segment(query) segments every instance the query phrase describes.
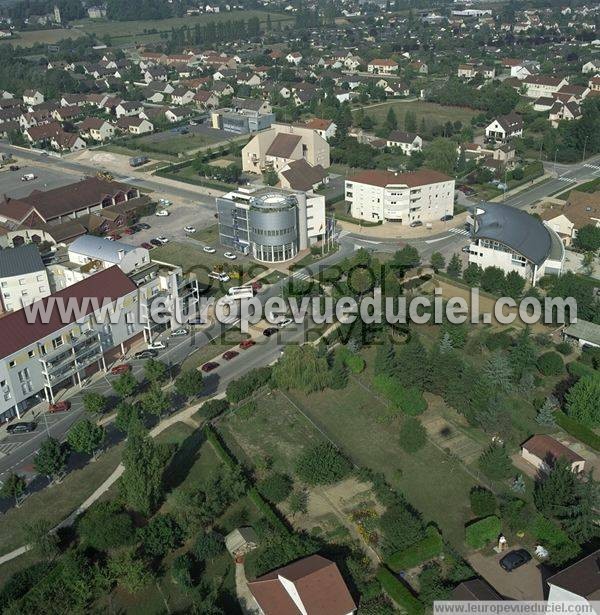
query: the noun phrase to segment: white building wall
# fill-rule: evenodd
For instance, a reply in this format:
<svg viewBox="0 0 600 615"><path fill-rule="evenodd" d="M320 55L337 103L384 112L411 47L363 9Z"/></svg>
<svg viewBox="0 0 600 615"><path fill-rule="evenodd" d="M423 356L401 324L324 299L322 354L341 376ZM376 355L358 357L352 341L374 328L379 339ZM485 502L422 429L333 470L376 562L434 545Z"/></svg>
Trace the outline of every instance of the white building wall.
<svg viewBox="0 0 600 615"><path fill-rule="evenodd" d="M22 275L3 278L0 282L0 289L2 296L2 303L5 311L15 311L40 299L47 296L51 293L47 274L45 270L35 272Z"/></svg>

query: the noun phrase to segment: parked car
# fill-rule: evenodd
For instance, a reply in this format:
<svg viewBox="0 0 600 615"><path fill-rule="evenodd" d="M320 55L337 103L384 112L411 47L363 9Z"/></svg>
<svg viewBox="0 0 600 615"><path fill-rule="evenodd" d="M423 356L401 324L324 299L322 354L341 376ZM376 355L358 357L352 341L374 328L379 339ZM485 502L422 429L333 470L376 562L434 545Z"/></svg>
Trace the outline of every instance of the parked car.
<svg viewBox="0 0 600 615"><path fill-rule="evenodd" d="M153 341L155 342L148 343L147 348L151 350L161 350L166 348L166 344L164 342L160 341Z"/></svg>
<svg viewBox="0 0 600 615"><path fill-rule="evenodd" d="M207 373L210 372L219 367L219 363L212 361L205 363L201 368L202 371Z"/></svg>
<svg viewBox="0 0 600 615"><path fill-rule="evenodd" d="M166 217L170 215L170 214L171 213L166 210L158 210L155 212L155 216L160 217Z"/></svg>
<svg viewBox="0 0 600 615"><path fill-rule="evenodd" d="M152 244L147 242L144 242L140 244L140 246L148 250L150 250L154 248L154 244L153 246Z"/></svg>
<svg viewBox="0 0 600 615"><path fill-rule="evenodd" d="M17 165L10 165L9 168L10 171L18 171L20 167Z"/></svg>
<svg viewBox="0 0 600 615"><path fill-rule="evenodd" d="M216 249L212 247L208 246L204 246L202 250L206 253L212 254L216 252Z"/></svg>
<svg viewBox="0 0 600 615"><path fill-rule="evenodd" d="M139 228L144 230L148 230L152 227L149 224L140 222L141 223L138 223Z"/></svg>
<svg viewBox="0 0 600 615"><path fill-rule="evenodd" d="M189 333L188 329L184 328L179 328L172 331L171 334L172 337L178 337L187 335Z"/></svg>
<svg viewBox="0 0 600 615"><path fill-rule="evenodd" d="M445 215L439 220L443 221L443 222L452 220L454 217L453 215L449 214L447 215Z"/></svg>
<svg viewBox="0 0 600 615"><path fill-rule="evenodd" d="M25 174L21 176L21 181L25 182L32 181L36 179L36 177L34 174L30 173L29 174Z"/></svg>
<svg viewBox="0 0 600 615"><path fill-rule="evenodd" d="M154 358L158 356L158 352L156 350L150 349L145 349L134 354L134 358L137 359L147 359Z"/></svg>
<svg viewBox="0 0 600 615"><path fill-rule="evenodd" d="M223 256L228 259L231 260L236 260L238 256L231 252L225 252Z"/></svg>
<svg viewBox="0 0 600 615"><path fill-rule="evenodd" d="M12 434L25 433L29 433L35 431L36 427L36 422L19 422L9 425L7 428L7 433Z"/></svg>
<svg viewBox="0 0 600 615"><path fill-rule="evenodd" d="M169 240L167 237L163 236L159 236L156 238L160 243L161 244L165 244L169 242Z"/></svg>
<svg viewBox="0 0 600 615"><path fill-rule="evenodd" d="M255 292L259 291L262 287L263 286L261 282L257 281L252 283L252 290Z"/></svg>
<svg viewBox="0 0 600 615"><path fill-rule="evenodd" d="M279 330L275 327L270 327L263 330L263 335L267 337L269 337L277 333L278 331Z"/></svg>
<svg viewBox="0 0 600 615"><path fill-rule="evenodd" d="M419 220L415 220L408 225L412 228L419 227L423 225L423 222Z"/></svg>
<svg viewBox="0 0 600 615"><path fill-rule="evenodd" d="M106 236L103 238L109 241L115 241L116 239L112 236L108 235L110 236Z"/></svg>
<svg viewBox="0 0 600 615"><path fill-rule="evenodd" d="M71 402L67 400L63 400L49 405L48 409L49 413L57 413L64 412L68 411L71 407Z"/></svg>
<svg viewBox="0 0 600 615"><path fill-rule="evenodd" d="M120 365L113 366L111 370L111 374L115 375L119 375L131 371L131 365L127 364L120 364Z"/></svg>
<svg viewBox="0 0 600 615"><path fill-rule="evenodd" d="M255 341L251 339L246 339L248 340L244 340L239 344L239 348L243 349L247 349L255 345L256 343Z"/></svg>
<svg viewBox="0 0 600 615"><path fill-rule="evenodd" d="M280 328L284 328L288 326L293 323L293 319L289 318L285 318L278 323L278 327Z"/></svg>
<svg viewBox="0 0 600 615"><path fill-rule="evenodd" d="M470 246L468 245L466 246L465 246L460 250L464 253L469 253L470 251Z"/></svg>
<svg viewBox="0 0 600 615"><path fill-rule="evenodd" d="M511 572L530 561L533 557L524 549L517 549L510 552L500 559L499 564L506 572Z"/></svg>
<svg viewBox="0 0 600 615"><path fill-rule="evenodd" d="M238 356L239 352L231 350L230 350L223 353L222 358L228 361Z"/></svg>
<svg viewBox="0 0 600 615"><path fill-rule="evenodd" d="M212 272L208 274L209 278L218 280L219 282L226 283L230 281L230 276L223 272L210 271Z"/></svg>
<svg viewBox="0 0 600 615"><path fill-rule="evenodd" d="M150 240L150 244L151 244L154 246L161 246L163 245L161 241L160 241L156 238L154 238Z"/></svg>
<svg viewBox="0 0 600 615"><path fill-rule="evenodd" d="M196 228L194 226L188 225L184 227L184 232L189 233L194 233L196 232Z"/></svg>

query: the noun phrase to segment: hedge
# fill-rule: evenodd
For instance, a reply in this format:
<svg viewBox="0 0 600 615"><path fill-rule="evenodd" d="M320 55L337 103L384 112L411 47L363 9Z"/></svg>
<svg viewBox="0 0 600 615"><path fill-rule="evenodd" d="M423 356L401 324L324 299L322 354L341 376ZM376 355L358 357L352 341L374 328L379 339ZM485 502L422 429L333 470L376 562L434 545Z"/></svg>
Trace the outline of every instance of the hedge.
<svg viewBox="0 0 600 615"><path fill-rule="evenodd" d="M419 615L423 613L424 609L422 604L402 582L394 576L392 572L384 566L380 566L376 576L382 588L387 595L391 599L399 606L411 615Z"/></svg>
<svg viewBox="0 0 600 615"><path fill-rule="evenodd" d="M361 373L364 369L366 365L365 361L361 355L351 353L345 346L341 346L339 351L342 355L345 364L351 372L356 374Z"/></svg>
<svg viewBox="0 0 600 615"><path fill-rule="evenodd" d="M593 431L560 411L554 413L556 423L569 434L595 450L600 452L600 437Z"/></svg>
<svg viewBox="0 0 600 615"><path fill-rule="evenodd" d="M501 520L496 516L490 516L474 522L466 526L466 543L473 548L478 549L482 548L488 543L497 539L501 532Z"/></svg>
<svg viewBox="0 0 600 615"><path fill-rule="evenodd" d="M226 389L226 398L231 403L238 403L247 398L263 386L269 383L271 376L271 367L254 368L239 378L229 383Z"/></svg>
<svg viewBox="0 0 600 615"><path fill-rule="evenodd" d="M395 406L407 414L413 416L420 414L425 411L427 407L427 403L423 397L422 392L413 387L404 387L396 378L382 374L377 374L374 379L374 385L377 391L383 395Z"/></svg>
<svg viewBox="0 0 600 615"><path fill-rule="evenodd" d="M425 538L403 551L398 552L387 558L386 563L392 571L398 572L412 568L437 556L442 552L443 546L442 537L437 529L431 525L432 529L428 531L429 535Z"/></svg>
<svg viewBox="0 0 600 615"><path fill-rule="evenodd" d="M579 378L586 376L600 376L600 372L580 361L574 361L567 364L567 369L570 374Z"/></svg>
<svg viewBox="0 0 600 615"><path fill-rule="evenodd" d="M210 425L205 425L204 430L207 440L213 447L218 457L227 465L233 469L238 467L238 462L224 446L219 437Z"/></svg>

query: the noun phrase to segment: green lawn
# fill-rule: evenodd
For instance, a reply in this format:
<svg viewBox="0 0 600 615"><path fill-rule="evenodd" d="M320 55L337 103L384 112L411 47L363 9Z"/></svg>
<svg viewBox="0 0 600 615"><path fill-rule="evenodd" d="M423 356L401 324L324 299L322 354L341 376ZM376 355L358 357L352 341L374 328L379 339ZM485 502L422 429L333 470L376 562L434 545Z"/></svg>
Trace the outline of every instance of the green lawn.
<svg viewBox="0 0 600 615"><path fill-rule="evenodd" d="M218 223L213 225L197 231L190 236L195 239L203 243L208 245L217 246L219 241Z"/></svg>
<svg viewBox="0 0 600 615"><path fill-rule="evenodd" d="M464 124L469 124L471 119L477 113L473 110L468 108L458 107L448 107L433 103L421 101L417 101L405 102L397 100L365 107L365 114L374 119L378 124L382 124L385 120L390 108L394 110L398 121L398 129L405 129L404 122L406 111L410 110L416 114L417 120L417 126L420 127L423 118L427 126L431 126L435 124L442 124L448 121L460 121Z"/></svg>
<svg viewBox="0 0 600 615"><path fill-rule="evenodd" d="M215 131L215 133L202 134L198 135L189 133L187 134L175 134L170 138L166 138L160 133L139 137L128 142L134 150L139 145L143 145L143 151L147 148L156 152L176 156L181 153L185 153L206 146L223 141L222 135Z"/></svg>
<svg viewBox="0 0 600 615"><path fill-rule="evenodd" d="M591 193L595 192L600 191L600 178L596 178L559 194L555 198L563 200L567 200L572 190L574 190Z"/></svg>
<svg viewBox="0 0 600 615"><path fill-rule="evenodd" d="M139 156L145 156L149 155L149 152L143 151L135 148L132 141L127 141L122 144L110 143L99 147L98 149L130 157ZM169 155L162 153L152 152L149 157L165 161L173 162L177 160L175 156ZM137 170L150 170L150 165L145 165Z"/></svg>

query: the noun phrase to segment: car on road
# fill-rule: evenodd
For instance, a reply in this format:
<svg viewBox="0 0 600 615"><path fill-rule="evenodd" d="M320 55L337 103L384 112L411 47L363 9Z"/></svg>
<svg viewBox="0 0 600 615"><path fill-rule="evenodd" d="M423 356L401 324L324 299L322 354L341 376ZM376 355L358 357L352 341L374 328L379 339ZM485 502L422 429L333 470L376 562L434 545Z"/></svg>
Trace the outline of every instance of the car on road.
<svg viewBox="0 0 600 615"><path fill-rule="evenodd" d="M248 340L244 340L239 344L239 348L243 349L247 349L255 345L256 343L255 341L251 339L246 339Z"/></svg>
<svg viewBox="0 0 600 615"><path fill-rule="evenodd" d="M184 232L189 233L194 233L196 232L196 228L194 226L188 225L184 227Z"/></svg>
<svg viewBox="0 0 600 615"><path fill-rule="evenodd" d="M510 552L500 559L499 564L506 572L511 572L530 561L533 557L524 549L517 549Z"/></svg>
<svg viewBox="0 0 600 615"><path fill-rule="evenodd" d="M10 165L9 168L10 171L17 171L21 168L17 165Z"/></svg>
<svg viewBox="0 0 600 615"><path fill-rule="evenodd" d="M49 405L48 410L49 413L57 413L64 412L68 411L71 407L71 402L67 400L63 400Z"/></svg>
<svg viewBox="0 0 600 615"><path fill-rule="evenodd" d="M154 246L161 246L163 245L161 241L160 241L156 238L152 239L150 239L150 244L152 244Z"/></svg>
<svg viewBox="0 0 600 615"><path fill-rule="evenodd" d="M225 252L223 256L228 259L231 260L236 260L238 256L231 252Z"/></svg>
<svg viewBox="0 0 600 615"><path fill-rule="evenodd" d="M12 424L7 427L7 433L10 434L29 433L35 431L36 427L37 426L35 422L29 421L31 422L20 422Z"/></svg>
<svg viewBox="0 0 600 615"><path fill-rule="evenodd" d="M204 246L202 250L206 253L212 254L216 252L216 249L210 246Z"/></svg>
<svg viewBox="0 0 600 615"><path fill-rule="evenodd" d="M119 375L131 371L131 365L127 364L120 364L120 365L113 366L111 370L111 374L115 375Z"/></svg>
<svg viewBox="0 0 600 615"><path fill-rule="evenodd" d="M155 246L150 243L146 242L144 242L140 244L141 247L146 249L149 250L153 249Z"/></svg>
<svg viewBox="0 0 600 615"><path fill-rule="evenodd" d="M147 349L152 350L161 350L166 348L166 344L164 342L160 341L155 341L147 344Z"/></svg>
<svg viewBox="0 0 600 615"><path fill-rule="evenodd" d="M171 337L178 337L187 335L189 333L188 329L184 328L180 328L173 330L171 333Z"/></svg>
<svg viewBox="0 0 600 615"><path fill-rule="evenodd" d="M156 238L160 243L161 244L165 244L169 242L169 240L167 237L163 236L159 236Z"/></svg>
<svg viewBox="0 0 600 615"><path fill-rule="evenodd" d="M113 233L111 233L109 237L114 241L119 240L121 239L121 235L115 232Z"/></svg>
<svg viewBox="0 0 600 615"><path fill-rule="evenodd" d="M423 222L419 220L414 220L408 225L412 228L419 227L423 225Z"/></svg>
<svg viewBox="0 0 600 615"><path fill-rule="evenodd" d="M27 174L25 174L21 176L21 181L24 182L32 181L36 179L38 177L37 176L31 173Z"/></svg>
<svg viewBox="0 0 600 615"><path fill-rule="evenodd" d="M154 358L158 356L158 352L155 350L151 349L147 349L138 352L134 354L134 358L137 359L147 359Z"/></svg>
<svg viewBox="0 0 600 615"><path fill-rule="evenodd" d="M149 224L140 222L137 226L139 226L140 229L144 230L148 230L152 227Z"/></svg>
<svg viewBox="0 0 600 615"><path fill-rule="evenodd" d="M170 215L170 214L171 213L166 210L158 210L155 212L155 216L160 217L166 217Z"/></svg>
<svg viewBox="0 0 600 615"><path fill-rule="evenodd" d="M285 318L278 323L278 327L280 328L284 328L288 326L293 323L293 319L289 318Z"/></svg>
<svg viewBox="0 0 600 615"><path fill-rule="evenodd" d="M230 281L230 276L227 274L223 272L211 271L208 275L209 278L218 280L219 282L226 283Z"/></svg>
<svg viewBox="0 0 600 615"><path fill-rule="evenodd" d="M201 370L206 373L210 372L219 367L219 363L212 361L211 361L202 365Z"/></svg>
<svg viewBox="0 0 600 615"><path fill-rule="evenodd" d="M448 215L444 215L440 220L443 222L452 220L454 217L453 215L449 214Z"/></svg>
<svg viewBox="0 0 600 615"><path fill-rule="evenodd" d="M263 335L267 337L270 337L278 332L278 329L275 327L270 327L263 330Z"/></svg>
<svg viewBox="0 0 600 615"><path fill-rule="evenodd" d="M236 357L239 356L239 352L231 350L230 350L223 353L222 358L226 360L227 361L231 360Z"/></svg>

